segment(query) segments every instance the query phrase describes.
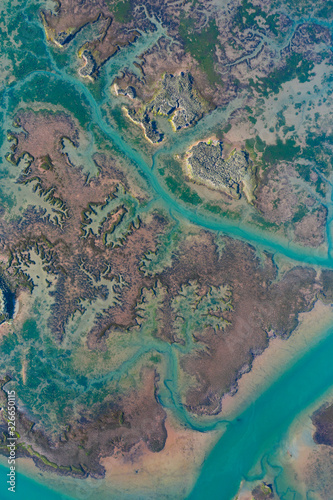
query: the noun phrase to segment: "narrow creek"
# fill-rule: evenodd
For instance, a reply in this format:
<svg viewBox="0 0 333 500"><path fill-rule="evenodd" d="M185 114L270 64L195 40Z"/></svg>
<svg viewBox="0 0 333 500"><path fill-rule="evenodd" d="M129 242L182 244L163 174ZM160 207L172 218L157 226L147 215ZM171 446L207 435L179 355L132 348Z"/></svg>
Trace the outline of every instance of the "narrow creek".
<svg viewBox="0 0 333 500"><path fill-rule="evenodd" d="M229 500L235 495L242 479L261 458L271 452L296 417L331 386L333 377L333 332L329 331L324 339L301 358L296 360L293 366L286 371L257 399L251 402L246 410L228 423L222 421L220 417L206 422L196 419L188 414L181 403L178 392L176 356L172 347L153 342L142 347L133 358L124 364L119 373L111 372L107 377L117 377L142 355L150 350L157 350L167 361L167 372L160 395L161 404L173 411L180 421L191 428L207 432L219 426L227 429L203 465L199 478L189 498L198 500L206 497L210 499ZM174 216L206 229L221 232L293 260L297 263L333 269L333 257L330 250L327 255L293 245L266 232L227 220L205 216L187 207L165 191L155 174L154 167L160 155L187 147L193 139L219 123L225 122L234 110L243 104L241 99L224 109L215 111L190 131L179 135L171 145L161 147L152 159L152 166L146 163L140 153L128 144L125 139L108 121L103 110L108 94L110 99L109 89L115 76L122 67L130 65L142 52L155 43L165 32L156 21L156 32L143 37L134 45L120 52L107 63L104 97L98 102L87 86L64 69L57 66L47 42L43 40L52 65L52 71L34 71L7 91L3 102L8 105L13 97L25 87L33 84L33 79L38 75L71 85L82 95L88 104L92 122L97 125L147 181L154 199L161 201ZM38 483L20 474L17 487L26 491L25 500L44 496L51 500L61 498L55 491L47 490ZM328 231L328 249L332 249L332 233ZM0 465L0 476L7 474L7 467ZM323 21L310 20L326 27ZM294 32L300 23L293 25ZM1 497L7 499L6 493Z"/></svg>

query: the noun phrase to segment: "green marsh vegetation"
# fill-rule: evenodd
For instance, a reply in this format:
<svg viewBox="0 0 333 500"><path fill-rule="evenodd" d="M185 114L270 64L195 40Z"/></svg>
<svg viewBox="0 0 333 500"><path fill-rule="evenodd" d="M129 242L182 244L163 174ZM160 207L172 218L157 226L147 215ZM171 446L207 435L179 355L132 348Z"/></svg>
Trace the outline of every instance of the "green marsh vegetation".
<svg viewBox="0 0 333 500"><path fill-rule="evenodd" d="M160 175L165 176L164 182L169 190L174 194L181 200L186 203L196 206L200 205L202 202L202 200L195 190L192 190L186 183L185 177L181 165L176 160L168 157L165 161L165 166L160 168L159 171Z"/></svg>
<svg viewBox="0 0 333 500"><path fill-rule="evenodd" d="M165 180L168 187L172 193L178 195L179 199L187 203L194 205L198 205L202 203L202 200L198 194L194 191L189 188L184 182L178 181L175 177L167 176Z"/></svg>
<svg viewBox="0 0 333 500"><path fill-rule="evenodd" d="M218 205L210 203L206 203L203 208L208 211L215 215L228 218L229 219L236 220L240 220L242 216L239 212L237 212L229 210L224 210Z"/></svg>
<svg viewBox="0 0 333 500"><path fill-rule="evenodd" d="M314 62L306 60L302 54L294 53L287 58L284 65L280 68L275 68L267 77L259 78L255 82L251 77L249 81L250 86L256 90L261 95L267 98L271 93L278 94L283 84L297 78L301 84L308 81L316 74L312 72L314 66Z"/></svg>
<svg viewBox="0 0 333 500"><path fill-rule="evenodd" d="M260 28L257 21L260 18L265 20L265 24L267 25L269 29L275 36L279 35L278 25L279 15L277 14L268 14L264 11L258 6L253 4L248 0L243 0L241 4L238 8L235 16L234 21L237 27L242 31L248 28Z"/></svg>
<svg viewBox="0 0 333 500"><path fill-rule="evenodd" d="M258 213L255 213L251 215L251 221L249 221L254 223L254 224L262 229L271 231L278 230L280 226L277 224L273 222L266 220L263 216Z"/></svg>
<svg viewBox="0 0 333 500"><path fill-rule="evenodd" d="M216 55L215 53L218 42L219 31L215 21L213 18L199 33L195 29L195 23L194 19L187 17L183 12L180 17L179 34L183 41L185 50L190 53L193 58L197 61L201 70L206 74L207 78L211 84L222 84L221 79L215 69Z"/></svg>
<svg viewBox="0 0 333 500"><path fill-rule="evenodd" d="M303 16L307 15L312 17L316 17L326 19L332 18L333 14L333 0L326 0L322 2L318 2L317 4L311 0L282 0L274 0L271 5L272 8L280 8L282 7L295 15L299 16Z"/></svg>
<svg viewBox="0 0 333 500"><path fill-rule="evenodd" d="M308 208L303 204L300 204L298 208L293 217L292 222L295 223L296 223L303 219L309 212Z"/></svg>
<svg viewBox="0 0 333 500"><path fill-rule="evenodd" d="M9 2L5 0L2 12L0 15L0 20L5 27L0 34L0 52L7 60L13 76L15 80L20 80L28 75L30 72L38 70L45 70L49 71L51 68L49 59L46 48L40 41L42 34L42 28L36 24L31 23L28 30L24 17L21 14L20 10L13 9ZM32 5L26 7L28 16L34 10L38 10L40 6L38 3L33 10ZM6 5L8 10L6 11Z"/></svg>
<svg viewBox="0 0 333 500"><path fill-rule="evenodd" d="M274 164L280 161L294 161L300 153L301 147L296 145L296 141L292 138L288 139L284 142L278 137L275 145L269 145L265 147L262 158L265 164Z"/></svg>
<svg viewBox="0 0 333 500"><path fill-rule="evenodd" d="M91 115L89 110L88 103L83 95L75 89L73 85L48 75L37 75L32 78L30 82L18 91L13 93L13 98L11 102L11 107L10 111L12 111L23 101L24 103L41 102L55 106L60 106L69 111L79 122L82 127L86 127L91 120Z"/></svg>
<svg viewBox="0 0 333 500"><path fill-rule="evenodd" d="M245 140L245 145L246 149L250 156L253 161L255 161L258 155L258 153L263 153L265 150L266 145L265 141L262 140L259 135L255 135L257 136L252 138Z"/></svg>
<svg viewBox="0 0 333 500"><path fill-rule="evenodd" d="M108 3L113 14L116 22L121 23L128 23L131 21L132 17L133 4L131 0L123 0L121 1L112 2L108 1L107 3Z"/></svg>

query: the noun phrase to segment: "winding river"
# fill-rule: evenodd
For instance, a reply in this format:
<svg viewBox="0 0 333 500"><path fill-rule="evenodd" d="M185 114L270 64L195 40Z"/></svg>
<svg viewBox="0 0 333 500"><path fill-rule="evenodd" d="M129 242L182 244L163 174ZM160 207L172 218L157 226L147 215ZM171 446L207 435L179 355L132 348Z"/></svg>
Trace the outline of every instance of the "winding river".
<svg viewBox="0 0 333 500"><path fill-rule="evenodd" d="M154 342L145 346L127 363L133 363L148 350L157 350L167 361L167 375L159 396L162 405L171 409L183 424L202 432L227 425L226 430L204 464L196 484L189 498L201 500L206 497L212 500L230 500L237 492L241 481L257 462L270 455L295 418L328 390L333 381L333 331L328 331L324 339L312 347L273 383L270 388L254 401L240 414L227 424L218 418L205 422L191 417L182 406L178 396L177 377L177 366L173 349L167 344ZM166 146L162 146L152 158L152 164L148 165L140 153L128 144L125 139L110 123L105 112L105 107L110 99L109 87L120 69L133 63L140 54L154 44L165 33L161 25L155 20L156 32L141 37L133 46L121 51L108 62L104 71L105 84L99 98L81 81L76 78L71 68L57 65L55 54L46 41L44 32L39 23L24 7L23 11L27 24L38 28L50 70L34 70L4 92L2 102L4 134L12 120L11 103L19 100L20 92L33 85L36 77L42 77L46 86L51 82L69 86L83 98L91 124L96 124L146 180L155 200L161 202L176 219L188 221L200 227L230 235L301 264L333 268L333 259L329 252L325 254L298 247L258 229L219 218L209 217L187 207L165 191L155 174L155 167L159 155L183 149L202 133L226 121L233 111L242 105L242 98L237 99L224 109L215 111L201 121L191 130L183 132ZM55 500L64 496L19 473L17 485L18 492L16 497L26 499L44 498ZM7 467L0 465L0 482L4 485ZM11 493L3 492L1 498L11 498ZM329 230L328 248L332 248L331 233ZM287 498L284 491L280 491L281 498ZM116 377L117 373L113 372L107 376ZM75 45L70 51L75 54ZM120 369L127 370L127 364ZM299 23L292 26L294 31ZM319 24L328 25L319 20ZM294 492L295 500L298 493Z"/></svg>

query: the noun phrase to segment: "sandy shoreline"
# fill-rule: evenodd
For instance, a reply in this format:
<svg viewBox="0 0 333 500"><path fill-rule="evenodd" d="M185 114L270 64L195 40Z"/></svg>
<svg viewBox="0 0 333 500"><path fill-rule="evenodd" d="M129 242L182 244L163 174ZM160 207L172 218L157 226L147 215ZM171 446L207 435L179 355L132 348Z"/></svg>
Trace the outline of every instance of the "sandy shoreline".
<svg viewBox="0 0 333 500"><path fill-rule="evenodd" d="M326 336L327 329L333 325L333 306L324 304L319 299L311 311L299 315L299 324L296 329L287 340L276 338L271 339L268 347L263 353L255 358L250 372L244 374L238 381L238 391L234 396L228 395L224 396L222 400L222 414L223 418L232 419L234 415L243 409L248 404L250 400L258 397L285 369L294 362L296 358L300 357L314 345Z"/></svg>
<svg viewBox="0 0 333 500"><path fill-rule="evenodd" d="M194 483L202 463L219 437L220 432L201 433L184 428L172 421L172 417L168 417L166 424L168 436L165 447L160 453L151 453L144 444L140 444L131 456L125 457L111 457L101 460L106 470L106 481L113 487L122 489L124 493L135 494L137 498L154 499L181 499L187 496Z"/></svg>
<svg viewBox="0 0 333 500"><path fill-rule="evenodd" d="M173 417L168 416L166 422L168 435L165 447L160 453L154 453L149 451L146 445L142 442L127 454L117 452L111 457L103 458L101 462L106 470L105 479L97 480L91 478L83 479L77 479L67 476L63 476L39 470L34 464L33 460L28 458L19 458L17 467L18 471L36 481L52 489L75 499L93 500L97 497L101 500L143 500L182 499L186 497L194 483L202 463L220 435L217 431L208 433L201 433L188 429L183 428L174 421ZM1 463L6 466L6 459L1 456Z"/></svg>
<svg viewBox="0 0 333 500"><path fill-rule="evenodd" d="M152 453L142 441L127 454L117 452L111 457L102 458L101 462L107 471L104 480L95 480L90 478L83 480L60 476L37 469L31 459L19 459L19 468L23 473L55 490L79 499L93 499L97 496L101 499L133 500L182 499L188 495L200 471L203 462L221 435L221 430L203 433L183 428L169 412L166 422L168 435L165 447L160 453ZM277 338L272 339L268 348L254 360L252 370L241 377L238 392L233 396L223 397L221 419L233 419L250 401L256 398L291 364L325 336L327 330L333 323L333 308L318 301L312 311L300 315L300 324L287 341ZM304 457L303 462L295 462L295 468L305 470L303 465L310 453L309 449L298 443L299 455ZM241 500L247 500L247 492L243 490ZM291 430L290 435L295 432Z"/></svg>
<svg viewBox="0 0 333 500"><path fill-rule="evenodd" d="M332 461L331 448L328 446L316 444L313 439L315 428L311 420L311 416L325 400L333 401L333 391L331 388L327 393L314 402L299 415L289 429L287 434L281 442L276 452L276 456L273 460L273 463L278 463L280 468L282 467L283 471L271 469L263 480L268 484L273 484L276 472L280 477L280 489L282 480L282 490L290 489L298 492L301 498L306 498L310 490L311 492L311 498L321 500L328 498L325 494L325 488L322 490L322 481L324 476L328 485L329 490L332 491L333 483L333 477L329 468ZM244 481L240 488L238 496L238 500L252 500L251 492L255 486L261 482L247 483ZM327 477L324 474L328 472Z"/></svg>

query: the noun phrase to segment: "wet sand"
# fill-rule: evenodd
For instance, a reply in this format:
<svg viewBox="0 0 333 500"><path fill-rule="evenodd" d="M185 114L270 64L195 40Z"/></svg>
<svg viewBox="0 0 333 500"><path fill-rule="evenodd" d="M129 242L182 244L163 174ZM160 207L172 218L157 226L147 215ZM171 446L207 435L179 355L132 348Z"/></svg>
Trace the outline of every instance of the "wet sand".
<svg viewBox="0 0 333 500"><path fill-rule="evenodd" d="M180 428L176 424L170 425L171 420L167 420L168 437L165 448L162 452L155 454L151 452L143 445L133 452L131 457L120 456L103 459L103 465L107 468L106 480L110 485L129 495L123 498L133 498L130 492L136 492L136 498L152 499L159 498L177 499L185 498L190 490L203 461L221 435L221 431L216 431L205 434ZM227 396L223 397L221 418L231 419L269 386L275 378L279 377L280 373L295 362L295 358L300 357L321 339L325 337L326 331L333 323L333 308L329 305L325 305L318 300L311 312L300 314L300 321L297 328L288 340L273 338L265 352L254 360L252 370L240 379L238 392L233 396ZM298 444L298 452L297 457L303 457L307 462L307 455L311 450L311 433L307 432L307 438ZM250 491L245 487L238 500L248 500L252 498ZM152 483L155 488L152 495ZM300 467L303 461L298 461ZM126 483L126 492L123 488ZM312 426L307 413L308 420Z"/></svg>
<svg viewBox="0 0 333 500"><path fill-rule="evenodd" d="M181 499L185 498L191 489L199 471L202 463L219 437L220 432L200 433L180 427L170 415L166 421L168 435L165 447L160 453L150 452L144 443L140 443L126 455L116 451L115 456L104 458L101 461L106 470L105 480L85 479L76 479L39 470L29 458L18 459L18 471L56 491L73 498L85 500L94 500L98 498L102 500L146 500Z"/></svg>
<svg viewBox="0 0 333 500"><path fill-rule="evenodd" d="M230 419L247 405L251 399L257 398L287 367L295 362L295 358L300 357L314 345L327 335L327 330L333 323L333 309L331 305L325 305L318 299L313 309L309 312L300 314L299 319L299 325L289 338L285 340L278 338L272 338L266 350L259 356L254 359L251 371L243 375L238 382L238 391L234 396L228 395L224 396L222 400L222 414L223 418Z"/></svg>
<svg viewBox="0 0 333 500"><path fill-rule="evenodd" d="M184 499L191 489L206 457L221 435L220 431L202 433L190 430L180 426L170 414L166 422L168 436L165 447L160 453L150 452L144 443L140 443L126 455L117 451L114 456L103 458L101 461L106 470L105 480L95 480L90 478L82 480L39 471L30 459L19 459L19 470L54 489L79 499L93 499L97 496L101 499L133 500ZM235 396L227 396L223 398L221 418L231 418L262 392L286 368L314 344L326 335L325 330L333 323L333 308L318 301L311 312L300 315L300 324L289 340L272 339L269 346L263 354L255 358L251 372L245 374L239 381L239 389ZM284 459L293 460L292 470L303 471L310 452L308 443L299 443L293 447L294 453L290 450L284 451ZM239 500L248 500L250 492L245 484ZM310 424L309 411L307 409L307 417ZM292 429L288 435L293 435Z"/></svg>
<svg viewBox="0 0 333 500"><path fill-rule="evenodd" d="M278 474L279 493L285 493L289 489L298 493L297 498L306 498L310 490L312 499L328 500L327 491L333 491L332 460L332 449L328 446L316 444L313 439L315 427L312 423L311 416L323 403L333 401L333 389L329 389L326 393L304 410L295 420L282 440L273 458L271 465L279 464L276 470L268 468L267 475L257 482L250 482L243 481L238 494L238 500L252 500L252 490L263 481L269 484L273 484L275 480L275 475ZM327 308L320 303L312 313L311 320L303 321L303 334L308 334L313 323L319 325L320 313L324 314ZM257 463L255 471L260 474L261 467ZM276 347L277 342L273 341Z"/></svg>
<svg viewBox="0 0 333 500"><path fill-rule="evenodd" d="M119 456L106 458L102 462L107 471L105 480L113 487L121 489L124 493L135 494L136 498L155 499L181 499L186 497L192 487L204 459L220 435L217 431L208 433L201 433L183 428L173 422L171 418L167 418L166 425L168 436L165 447L160 453L151 453L143 443L128 457Z"/></svg>
<svg viewBox="0 0 333 500"><path fill-rule="evenodd" d="M309 491L311 490L312 498L324 499L328 500L327 491L333 492L333 480L332 471L333 467L332 458L332 448L325 445L319 445L314 442L313 437L316 429L311 420L311 416L324 402L333 400L333 389L331 389L322 397L316 401L299 416L289 430L288 435L280 447L278 459L284 470L284 482L299 491L302 497L306 498Z"/></svg>

